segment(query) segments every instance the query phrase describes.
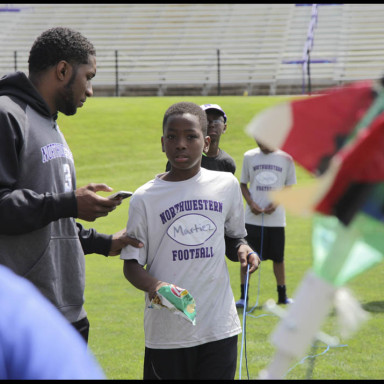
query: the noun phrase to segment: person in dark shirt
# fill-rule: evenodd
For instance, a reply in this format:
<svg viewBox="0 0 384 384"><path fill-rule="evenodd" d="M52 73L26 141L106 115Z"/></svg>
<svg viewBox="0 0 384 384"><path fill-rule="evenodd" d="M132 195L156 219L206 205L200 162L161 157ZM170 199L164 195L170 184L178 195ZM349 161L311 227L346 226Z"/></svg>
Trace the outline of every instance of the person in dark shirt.
<svg viewBox="0 0 384 384"><path fill-rule="evenodd" d="M203 153L202 162L202 167L213 170L230 172L235 175L236 167L234 159L227 153L219 147L221 135L225 133L227 128L227 117L223 109L218 104L204 104L200 107L206 111L208 122L208 134L211 138L210 146L208 152Z"/></svg>

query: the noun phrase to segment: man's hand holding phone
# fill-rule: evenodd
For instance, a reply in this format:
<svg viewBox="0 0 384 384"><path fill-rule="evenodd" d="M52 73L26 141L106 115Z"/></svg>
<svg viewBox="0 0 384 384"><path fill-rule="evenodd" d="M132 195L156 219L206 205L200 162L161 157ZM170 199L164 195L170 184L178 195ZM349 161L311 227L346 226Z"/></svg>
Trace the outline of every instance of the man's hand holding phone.
<svg viewBox="0 0 384 384"><path fill-rule="evenodd" d="M132 195L134 193L127 191L120 191L107 197L108 198L97 195L97 191L111 192L113 189L105 184L90 183L84 187L78 188L75 192L77 203L77 218L92 222L93 221L100 217L106 216L117 207L116 206L121 204L123 199Z"/></svg>

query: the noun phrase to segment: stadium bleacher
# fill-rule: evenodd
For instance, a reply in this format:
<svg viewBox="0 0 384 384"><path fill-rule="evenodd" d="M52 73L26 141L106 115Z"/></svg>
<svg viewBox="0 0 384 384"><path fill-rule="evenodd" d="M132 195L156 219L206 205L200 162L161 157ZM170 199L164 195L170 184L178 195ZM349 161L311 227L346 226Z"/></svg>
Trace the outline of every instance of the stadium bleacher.
<svg viewBox="0 0 384 384"><path fill-rule="evenodd" d="M317 24L314 30L314 43L310 55L311 62L308 68L300 64L311 18L312 4L173 4L20 4L0 4L0 76L17 69L27 72L28 52L34 40L42 31L55 26L67 26L80 31L92 41L96 48L98 71L93 83L95 96L160 95L261 94L300 94L307 90L309 68L311 91L362 79L379 79L383 73L384 53L382 40L384 4L319 4Z"/></svg>

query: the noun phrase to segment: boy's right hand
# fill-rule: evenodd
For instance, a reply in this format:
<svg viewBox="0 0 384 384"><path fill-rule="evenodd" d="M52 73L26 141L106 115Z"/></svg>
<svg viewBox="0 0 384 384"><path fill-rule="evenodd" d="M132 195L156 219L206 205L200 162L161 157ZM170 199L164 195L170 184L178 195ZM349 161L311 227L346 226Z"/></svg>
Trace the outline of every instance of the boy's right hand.
<svg viewBox="0 0 384 384"><path fill-rule="evenodd" d="M251 212L256 215L258 215L264 212L264 210L253 201L251 205L250 206Z"/></svg>
<svg viewBox="0 0 384 384"><path fill-rule="evenodd" d="M75 194L77 202L77 218L87 221L91 222L95 220L100 217L106 216L112 211L119 205L122 203L121 199L113 200L115 199L110 199L97 195L96 192L100 191L111 192L113 188L111 188L105 184L99 184L91 183L84 187L76 189Z"/></svg>
<svg viewBox="0 0 384 384"><path fill-rule="evenodd" d="M156 296L156 292L163 286L171 285L170 284L165 282L159 281L148 291L149 300L151 300Z"/></svg>

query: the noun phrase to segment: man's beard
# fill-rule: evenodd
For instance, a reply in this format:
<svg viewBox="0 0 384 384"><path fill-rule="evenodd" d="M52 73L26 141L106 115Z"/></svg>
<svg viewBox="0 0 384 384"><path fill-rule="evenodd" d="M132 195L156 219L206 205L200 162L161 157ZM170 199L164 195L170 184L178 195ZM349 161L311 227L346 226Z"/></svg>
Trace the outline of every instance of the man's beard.
<svg viewBox="0 0 384 384"><path fill-rule="evenodd" d="M62 101L60 106L59 111L66 115L72 115L76 114L77 110L77 105L75 104L73 90L73 84L75 80L77 72L76 68L74 71L68 83L63 90L61 94Z"/></svg>

